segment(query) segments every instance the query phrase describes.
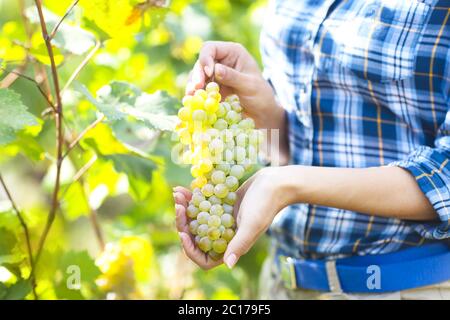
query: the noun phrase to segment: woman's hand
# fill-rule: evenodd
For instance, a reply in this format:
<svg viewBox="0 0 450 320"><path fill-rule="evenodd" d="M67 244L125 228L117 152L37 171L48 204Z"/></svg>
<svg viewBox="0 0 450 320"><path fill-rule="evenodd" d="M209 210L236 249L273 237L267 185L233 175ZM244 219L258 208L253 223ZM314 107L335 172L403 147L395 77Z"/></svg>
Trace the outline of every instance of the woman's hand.
<svg viewBox="0 0 450 320"><path fill-rule="evenodd" d="M260 170L243 184L237 191L238 199L234 207L237 224L237 229L236 234L233 239L229 243L223 259L226 265L230 268L234 266L241 256L247 253L261 235L268 229L277 213L292 202L290 190L286 190L279 171L281 167L268 167Z"/></svg>
<svg viewBox="0 0 450 320"><path fill-rule="evenodd" d="M188 219L186 215L186 209L191 198L193 194L188 189L181 187L175 187L173 194L175 202L176 218L176 224L180 237L185 254L195 263L200 267L205 270L210 269L222 263L223 263L222 259L216 261L212 259L206 254L198 248L195 244L193 236L189 232L188 227L189 223Z"/></svg>
<svg viewBox="0 0 450 320"><path fill-rule="evenodd" d="M176 211L176 222L184 250L187 256L199 266L205 270L210 269L224 262L230 269L234 266L240 257L246 253L254 244L259 237L267 230L276 214L282 209L289 204L290 198L290 194L283 187L277 167L268 167L261 170L249 179L237 190L238 200L234 207L237 226L236 234L230 242L222 260L213 260L196 246L193 239L188 230L188 219L186 215L186 209L192 194L187 188L179 187L174 188L174 195Z"/></svg>
<svg viewBox="0 0 450 320"><path fill-rule="evenodd" d="M199 58L192 71L186 89L186 94L192 94L196 89L203 88L207 79L212 77L214 72L214 80L221 85L221 93L223 97L233 93L238 95L244 108L244 112L255 120L258 127L267 128L279 128L278 124L274 123L274 112L283 115L283 109L277 105L273 90L267 81L263 78L260 70L255 60L243 46L237 43L214 41L205 43L199 54Z"/></svg>

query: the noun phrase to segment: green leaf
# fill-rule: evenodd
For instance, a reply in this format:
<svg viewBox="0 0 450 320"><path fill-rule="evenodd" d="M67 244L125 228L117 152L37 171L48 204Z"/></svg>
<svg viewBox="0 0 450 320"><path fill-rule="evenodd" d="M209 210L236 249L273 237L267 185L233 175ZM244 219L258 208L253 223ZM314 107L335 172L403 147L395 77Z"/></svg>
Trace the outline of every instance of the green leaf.
<svg viewBox="0 0 450 320"><path fill-rule="evenodd" d="M27 126L37 125L37 120L33 115L27 111L27 107L22 103L20 95L9 89L0 89L0 145L8 143L12 141L16 138L16 132L23 129Z"/></svg>
<svg viewBox="0 0 450 320"><path fill-rule="evenodd" d="M55 36L52 41L52 44L59 48L70 52L77 55L81 55L87 52L90 48L94 46L96 41L95 36L91 33L77 26L70 25L66 20L61 23ZM51 32L61 19L59 16L44 8L43 12L49 32ZM26 14L32 23L39 24L39 16L36 8L33 6L26 10Z"/></svg>
<svg viewBox="0 0 450 320"><path fill-rule="evenodd" d="M116 171L127 175L129 184L129 193L137 200L143 200L151 189L150 184L152 176L152 172L156 167L153 161L138 156L122 154L117 154L104 156L104 157L112 162Z"/></svg>
<svg viewBox="0 0 450 320"><path fill-rule="evenodd" d="M65 216L69 221L73 221L77 219L81 216L85 216L89 214L90 210L89 205L84 195L83 186L79 183L75 183L70 186L62 200L61 206L63 210Z"/></svg>
<svg viewBox="0 0 450 320"><path fill-rule="evenodd" d="M21 279L14 284L9 287L6 288L6 293L3 295L2 299L7 300L19 300L23 299L31 292L32 288L31 284L29 280Z"/></svg>
<svg viewBox="0 0 450 320"><path fill-rule="evenodd" d="M17 241L16 237L13 232L10 231L4 228L0 228L0 256L10 255L15 246Z"/></svg>
<svg viewBox="0 0 450 320"><path fill-rule="evenodd" d="M134 178L149 181L151 180L151 173L156 167L154 163L151 160L132 155L120 154L116 154L114 155L108 155L104 156L106 160L110 160L113 162L115 170L119 172L125 173L130 176Z"/></svg>
<svg viewBox="0 0 450 320"><path fill-rule="evenodd" d="M158 91L153 94L145 93L135 86L125 82L114 81L108 85L101 88L97 93L97 99L94 99L85 87L78 85L79 91L84 94L89 101L95 105L100 112L104 113L107 118L113 122L119 120L130 121L130 118L141 121L150 128L155 129L173 131L177 122L177 117L174 115L169 115L168 112L174 112L175 108L179 101L172 97L165 91Z"/></svg>
<svg viewBox="0 0 450 320"><path fill-rule="evenodd" d="M67 278L67 268L74 265L80 267L81 277L81 282L90 283L94 282L96 278L100 275L100 271L96 265L93 259L87 251L70 251L63 254L59 260L59 268Z"/></svg>

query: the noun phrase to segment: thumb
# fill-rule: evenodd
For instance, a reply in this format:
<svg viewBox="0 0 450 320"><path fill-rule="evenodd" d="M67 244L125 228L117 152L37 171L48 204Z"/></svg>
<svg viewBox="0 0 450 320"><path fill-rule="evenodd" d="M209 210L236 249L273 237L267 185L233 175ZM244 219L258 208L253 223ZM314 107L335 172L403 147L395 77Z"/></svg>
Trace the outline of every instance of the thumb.
<svg viewBox="0 0 450 320"><path fill-rule="evenodd" d="M252 83L251 82L250 76L236 70L225 65L216 63L214 67L214 72L215 80L221 84L228 86L234 89L240 89L248 83Z"/></svg>
<svg viewBox="0 0 450 320"><path fill-rule="evenodd" d="M231 269L237 262L241 256L247 253L256 240L253 228L245 225L241 225L237 230L235 235L228 245L227 249L224 255L224 261L227 266Z"/></svg>

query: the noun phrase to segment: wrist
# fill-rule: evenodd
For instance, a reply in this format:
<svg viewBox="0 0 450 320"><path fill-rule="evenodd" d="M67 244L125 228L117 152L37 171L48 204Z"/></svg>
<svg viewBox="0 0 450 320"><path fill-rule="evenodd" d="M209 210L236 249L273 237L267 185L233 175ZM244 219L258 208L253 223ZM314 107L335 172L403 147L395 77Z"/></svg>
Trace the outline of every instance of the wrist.
<svg viewBox="0 0 450 320"><path fill-rule="evenodd" d="M289 166L277 167L278 194L284 206L288 206L296 203L300 203L305 202L303 195L307 194L306 189L305 177L307 173L308 167L299 165L291 165Z"/></svg>

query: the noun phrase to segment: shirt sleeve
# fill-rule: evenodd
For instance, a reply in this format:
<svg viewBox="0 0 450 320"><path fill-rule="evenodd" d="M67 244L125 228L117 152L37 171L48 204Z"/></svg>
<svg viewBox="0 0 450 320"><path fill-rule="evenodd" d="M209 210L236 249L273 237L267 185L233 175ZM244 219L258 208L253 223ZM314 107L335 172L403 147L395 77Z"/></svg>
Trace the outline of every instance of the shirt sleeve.
<svg viewBox="0 0 450 320"><path fill-rule="evenodd" d="M446 239L450 238L450 80L443 81L443 93L447 101L447 114L444 122L440 127L433 147L424 146L420 147L411 154L405 160L392 163L389 165L402 167L411 173L415 178L419 187L431 203L439 217L439 221L432 223L414 224L415 230L420 233L423 237L431 239ZM444 74L450 75L450 51L449 51L447 67Z"/></svg>

